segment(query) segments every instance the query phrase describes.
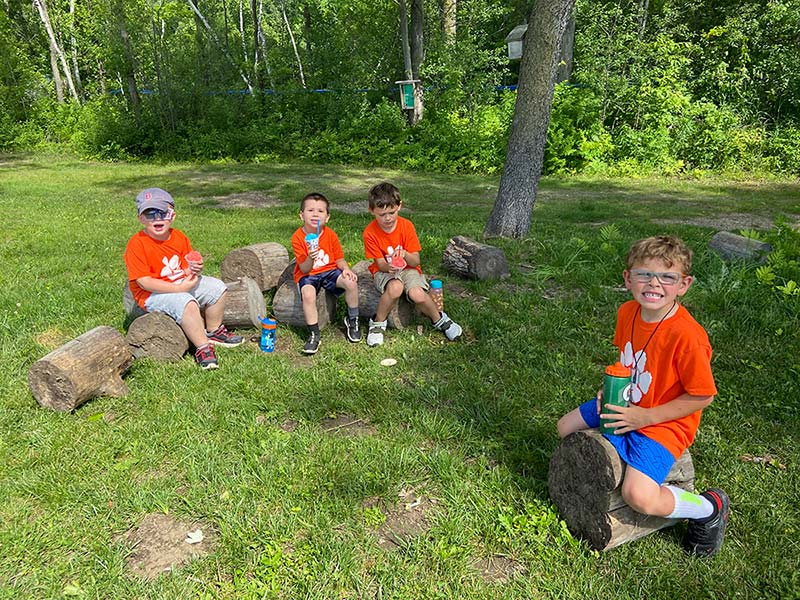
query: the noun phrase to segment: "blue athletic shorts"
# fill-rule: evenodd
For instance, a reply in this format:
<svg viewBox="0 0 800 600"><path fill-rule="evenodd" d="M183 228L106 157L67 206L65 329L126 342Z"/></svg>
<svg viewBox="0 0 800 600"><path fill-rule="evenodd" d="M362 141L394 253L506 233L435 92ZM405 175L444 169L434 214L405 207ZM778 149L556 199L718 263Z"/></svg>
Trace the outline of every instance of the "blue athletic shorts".
<svg viewBox="0 0 800 600"><path fill-rule="evenodd" d="M671 453L661 444L636 431L620 435L602 434L616 449L622 460L627 464L651 478L660 486L664 482L675 461ZM593 398L579 406L580 413L589 428L600 428L600 419L597 409L597 399Z"/></svg>
<svg viewBox="0 0 800 600"><path fill-rule="evenodd" d="M312 285L318 293L321 287L337 297L344 293L344 288L337 287L336 283L339 277L342 273L341 269L336 268L314 275L304 275L298 282L298 289L302 289L305 285Z"/></svg>

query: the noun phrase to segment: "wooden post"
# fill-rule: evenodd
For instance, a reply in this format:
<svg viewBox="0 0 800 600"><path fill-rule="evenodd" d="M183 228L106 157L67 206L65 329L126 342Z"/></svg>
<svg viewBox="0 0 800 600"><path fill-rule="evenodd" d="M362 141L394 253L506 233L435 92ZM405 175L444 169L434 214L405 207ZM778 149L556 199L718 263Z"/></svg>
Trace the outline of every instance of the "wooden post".
<svg viewBox="0 0 800 600"><path fill-rule="evenodd" d="M353 265L352 270L358 277L359 303L359 314L362 319L368 319L374 316L380 298L380 294L375 286L372 274L367 270L372 261L364 260ZM400 329L408 326L414 322L418 314L414 305L406 299L405 294L402 294L398 301L390 312L387 319L389 327Z"/></svg>
<svg viewBox="0 0 800 600"><path fill-rule="evenodd" d="M180 326L167 314L154 312L156 313L147 313L135 319L128 328L127 342L134 357L138 359L149 357L156 360L171 361L180 360L187 351L189 346L189 342Z"/></svg>
<svg viewBox="0 0 800 600"><path fill-rule="evenodd" d="M224 281L234 281L242 277L249 277L255 280L262 292L277 287L279 277L289 262L288 250L283 245L273 242L265 242L233 250L224 257L220 267L221 276Z"/></svg>
<svg viewBox="0 0 800 600"><path fill-rule="evenodd" d="M128 393L128 388L122 378L134 360L124 337L116 330L107 326L98 326L48 354L30 367L28 376L29 386L34 397L41 406L57 411L71 411L90 399L99 396L122 397Z"/></svg>
<svg viewBox="0 0 800 600"><path fill-rule="evenodd" d="M720 231L713 236L708 245L708 247L718 253L724 260L729 261L740 259L743 260L753 261L757 264L762 264L766 262L768 254L773 250L770 244L724 231Z"/></svg>
<svg viewBox="0 0 800 600"><path fill-rule="evenodd" d="M443 255L443 266L450 271L466 279L474 279L479 280L504 278L510 275L504 252L499 248L479 243L464 236L457 236L449 240Z"/></svg>
<svg viewBox="0 0 800 600"><path fill-rule="evenodd" d="M226 283L227 289L227 297L223 319L223 323L230 328L242 328L259 327L260 323L257 317L266 315L266 303L262 292L257 282L249 277L243 277L235 281Z"/></svg>
<svg viewBox="0 0 800 600"><path fill-rule="evenodd" d="M647 535L657 530L674 524L679 521L641 514L630 508L621 497L620 488L626 467L613 445L596 430L575 432L562 440L550 460L548 481L550 497L573 535L585 540L594 550L606 550ZM675 463L664 483L692 491L694 482L694 467L688 449Z"/></svg>

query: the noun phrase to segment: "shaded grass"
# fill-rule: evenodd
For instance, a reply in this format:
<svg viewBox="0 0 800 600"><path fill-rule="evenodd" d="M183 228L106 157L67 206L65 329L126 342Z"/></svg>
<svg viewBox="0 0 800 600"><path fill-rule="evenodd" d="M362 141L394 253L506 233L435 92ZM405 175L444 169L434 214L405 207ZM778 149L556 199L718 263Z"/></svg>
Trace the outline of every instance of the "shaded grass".
<svg viewBox="0 0 800 600"><path fill-rule="evenodd" d="M508 281L458 283L484 302L447 295L448 312L466 328L465 342L446 345L438 332L390 331L382 348L348 345L339 329L327 327L319 355L260 354L254 344L220 352L221 370L201 373L188 357L177 363L136 362L126 379L131 391L124 399L99 398L65 416L38 409L27 388L27 368L49 351L99 324L122 328L123 248L136 227L132 198L139 189L156 184L175 193L179 227L203 253L212 274L230 249L261 241L287 242L299 223L297 202L310 189L328 193L335 206L364 199L369 185L386 177L399 185L421 237L425 269L454 282L441 268L441 254L451 235L479 238L493 201L496 180L300 165L90 164L57 157L11 156L0 161L0 201L7 229L0 241L0 382L5 393L0 408L0 597L58 597L71 585L86 597L143 598L379 597L392 598L552 598L797 597L799 508L798 441L800 377L797 304L759 288L747 266L727 267L705 248L715 229L658 220L747 214L763 218L800 214L800 185L784 182L568 179L543 181L530 239L492 241L506 252L513 274ZM548 458L557 444L554 421L597 389L601 368L616 356L610 341L617 306L628 296L618 288L625 249L636 238L665 231L683 236L696 250L695 282L685 304L708 330L715 349L713 366L720 393L706 413L693 451L699 488L721 486L734 498L730 533L719 559L691 560L679 551L682 525L598 556L564 532L547 499ZM154 510L203 520L221 535L213 555L148 584L125 575L126 549L114 539ZM429 534L392 553L378 549L363 501L376 496L391 504L409 486L437 500ZM496 553L507 555L523 564L528 572L506 584L486 584L468 567L472 559ZM334 212L331 221L352 263L363 257L360 235L369 215ZM321 433L319 420L342 412L355 414L378 428L376 436L348 437ZM216 196L257 189L286 202L268 209L221 209L208 200ZM786 469L740 461L742 454L773 455ZM300 351L303 332L280 326L278 334ZM599 232L613 222L621 235L609 242ZM380 367L379 359L391 356L400 361L391 371ZM286 417L300 423L293 433L280 430Z"/></svg>

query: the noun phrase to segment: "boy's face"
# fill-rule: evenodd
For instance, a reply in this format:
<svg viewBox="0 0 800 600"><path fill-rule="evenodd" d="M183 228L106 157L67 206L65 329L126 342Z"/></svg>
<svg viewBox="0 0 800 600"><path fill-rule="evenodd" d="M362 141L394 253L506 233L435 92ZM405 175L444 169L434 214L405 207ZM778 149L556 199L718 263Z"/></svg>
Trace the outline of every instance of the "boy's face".
<svg viewBox="0 0 800 600"><path fill-rule="evenodd" d="M692 276L682 274L682 266L678 263L669 266L662 259L646 259L634 264L632 268L623 272L625 287L630 290L634 298L641 306L643 318L648 321L658 320L662 317L671 309L676 298L684 295L688 290L692 281Z"/></svg>
<svg viewBox="0 0 800 600"><path fill-rule="evenodd" d="M157 209L148 209L138 216L139 221L143 226L143 230L147 235L156 240L163 241L169 238L171 225L175 217L175 210L171 208L166 211L161 211Z"/></svg>
<svg viewBox="0 0 800 600"><path fill-rule="evenodd" d="M308 233L316 232L318 225L320 229L326 224L330 217L327 205L323 200L307 199L304 203L303 208L300 212L300 217L303 222L303 229Z"/></svg>
<svg viewBox="0 0 800 600"><path fill-rule="evenodd" d="M402 202L400 205L381 208L370 208L370 212L373 216L382 230L387 233L393 232L397 224L398 214L402 206Z"/></svg>

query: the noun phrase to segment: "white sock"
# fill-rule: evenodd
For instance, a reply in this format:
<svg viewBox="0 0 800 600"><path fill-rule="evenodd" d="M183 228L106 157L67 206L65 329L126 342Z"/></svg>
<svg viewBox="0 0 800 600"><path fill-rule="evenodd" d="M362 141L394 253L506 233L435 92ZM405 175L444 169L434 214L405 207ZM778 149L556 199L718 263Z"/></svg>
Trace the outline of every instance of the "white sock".
<svg viewBox="0 0 800 600"><path fill-rule="evenodd" d="M673 494L675 501L675 507L673 511L667 518L676 519L688 518L691 519L701 519L706 518L712 515L714 511L714 506L708 499L703 496L695 494L675 486L667 485L665 487Z"/></svg>

